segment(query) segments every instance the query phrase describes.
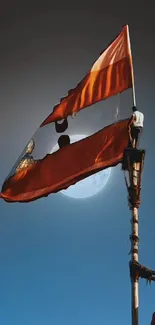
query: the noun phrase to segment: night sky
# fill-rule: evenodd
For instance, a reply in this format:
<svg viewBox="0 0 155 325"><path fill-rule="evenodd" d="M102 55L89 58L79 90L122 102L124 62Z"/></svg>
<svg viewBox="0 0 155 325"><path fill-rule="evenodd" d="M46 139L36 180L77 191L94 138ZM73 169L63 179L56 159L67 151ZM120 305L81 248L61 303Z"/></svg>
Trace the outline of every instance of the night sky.
<svg viewBox="0 0 155 325"><path fill-rule="evenodd" d="M97 196L81 200L71 199L59 193L27 204L9 204L0 200L0 325L94 325L131 324L130 301L130 284L128 263L130 258L128 254L130 250L130 212L128 208L127 195L121 166L114 168L107 186ZM154 62L155 54L154 36L155 24L153 5L139 1L131 2L119 1L104 3L76 3L72 2L72 6L65 2L52 4L46 1L41 4L33 1L6 1L1 5L0 16L0 173L0 187L28 141L42 122L49 114L62 97L82 79L102 51L121 30L124 24L129 24L135 75L137 106L145 114L145 125L140 147L146 149L145 169L143 175L142 201L140 209L140 222L139 229L140 241L139 262L155 270L155 260L154 256L155 240L154 195L155 189L154 158L155 112L154 107L155 97L154 84L155 66ZM91 133L113 122L118 98L114 97L79 113L76 133ZM145 280L140 280L140 325L150 324L152 314L155 310L155 285L147 286ZM120 106L120 119L131 116L132 98L131 89L121 95Z"/></svg>

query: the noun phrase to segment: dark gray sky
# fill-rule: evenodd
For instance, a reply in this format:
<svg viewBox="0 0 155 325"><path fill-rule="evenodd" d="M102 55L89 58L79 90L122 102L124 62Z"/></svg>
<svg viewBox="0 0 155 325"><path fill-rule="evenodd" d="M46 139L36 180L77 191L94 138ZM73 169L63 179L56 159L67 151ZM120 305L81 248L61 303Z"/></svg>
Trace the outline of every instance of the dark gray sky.
<svg viewBox="0 0 155 325"><path fill-rule="evenodd" d="M129 214L123 177L119 167L115 169L108 187L100 194L92 199L78 202L58 194L52 195L48 198L25 205L16 204L12 205L0 201L0 254L1 258L0 281L0 323L7 325L48 325L52 323L56 325L66 324L85 325L123 323L130 325L130 288L128 266L130 244L128 238L130 231ZM116 35L121 31L122 25L129 23L135 74L137 104L145 115L145 127L141 145L145 148L147 153L143 178L142 203L140 211L140 260L155 269L154 254L155 239L154 234L155 223L154 218L154 154L155 116L154 105L155 99L154 84L155 66L154 62L155 54L154 35L155 29L154 10L148 2L134 1L128 4L124 1L104 2L89 4L72 2L72 6L65 2L52 4L42 0L42 4L32 1L5 1L0 8L0 150L0 185L29 139L59 100L83 78L101 52ZM90 109L89 120L81 118L80 132L86 128L93 130L95 117L95 128L98 128L98 120L105 125L112 122L117 101L114 97ZM148 324L155 309L154 297L155 287L150 288L141 283L141 308L140 315L141 325ZM121 95L121 118L128 117L131 113L132 98L130 90ZM115 266L116 273L112 272Z"/></svg>

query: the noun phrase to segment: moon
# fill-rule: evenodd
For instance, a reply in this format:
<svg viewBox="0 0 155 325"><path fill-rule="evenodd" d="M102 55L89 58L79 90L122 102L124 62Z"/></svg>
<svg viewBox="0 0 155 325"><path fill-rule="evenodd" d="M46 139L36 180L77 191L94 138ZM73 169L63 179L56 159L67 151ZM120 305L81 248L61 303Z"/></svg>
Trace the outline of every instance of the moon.
<svg viewBox="0 0 155 325"><path fill-rule="evenodd" d="M111 168L108 168L88 177L69 187L68 189L60 191L62 194L75 199L82 199L91 197L98 194L106 185L109 179L111 172ZM81 134L77 134L75 135L71 135L70 138L70 142L73 143L78 141L88 136L86 135ZM51 153L52 153L58 150L59 148L58 144L56 144L51 151Z"/></svg>

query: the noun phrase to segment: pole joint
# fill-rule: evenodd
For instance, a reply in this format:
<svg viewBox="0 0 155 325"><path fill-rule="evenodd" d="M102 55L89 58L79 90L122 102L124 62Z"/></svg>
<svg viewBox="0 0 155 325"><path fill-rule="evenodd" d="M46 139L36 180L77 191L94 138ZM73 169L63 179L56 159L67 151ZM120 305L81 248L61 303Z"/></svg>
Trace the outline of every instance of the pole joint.
<svg viewBox="0 0 155 325"><path fill-rule="evenodd" d="M133 234L131 235L130 236L130 241L137 243L139 242L139 237L137 235Z"/></svg>

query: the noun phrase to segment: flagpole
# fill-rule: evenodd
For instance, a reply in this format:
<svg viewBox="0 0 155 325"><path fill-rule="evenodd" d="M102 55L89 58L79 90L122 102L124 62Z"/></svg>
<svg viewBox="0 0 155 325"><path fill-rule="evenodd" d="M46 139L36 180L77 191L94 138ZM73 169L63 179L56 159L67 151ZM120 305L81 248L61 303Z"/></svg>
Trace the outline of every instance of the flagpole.
<svg viewBox="0 0 155 325"><path fill-rule="evenodd" d="M130 36L129 27L127 24L127 28L128 32L127 35L128 39L129 53L131 67L132 83L132 90L133 106L137 107L136 106L136 100L135 87L135 83L134 72L133 63L132 54L131 43Z"/></svg>
<svg viewBox="0 0 155 325"><path fill-rule="evenodd" d="M138 257L139 259L138 252L138 242L139 244L138 227L139 220L138 211L138 207L133 204L131 207L131 234L130 238L131 242L131 263L134 262L138 262ZM131 293L132 313L132 325L138 325L138 319L139 299L139 279L137 278L131 277ZM133 188L136 188L138 184L137 174L139 171L139 164L133 163L132 174L132 184Z"/></svg>
<svg viewBox="0 0 155 325"><path fill-rule="evenodd" d="M131 251L130 249L131 259L129 264L130 266L131 292L131 314L132 320L131 325L138 325L139 297L139 274L135 271L135 267L138 263L139 236L138 231L138 225L139 221L138 210L140 205L140 201L141 181L144 162L144 157L145 155L144 150L139 150L135 148L126 148L124 155L123 164L122 166L123 170L128 172L129 176L129 186L126 179L126 185L127 185L129 205L131 212L131 233L130 237L131 245Z"/></svg>

